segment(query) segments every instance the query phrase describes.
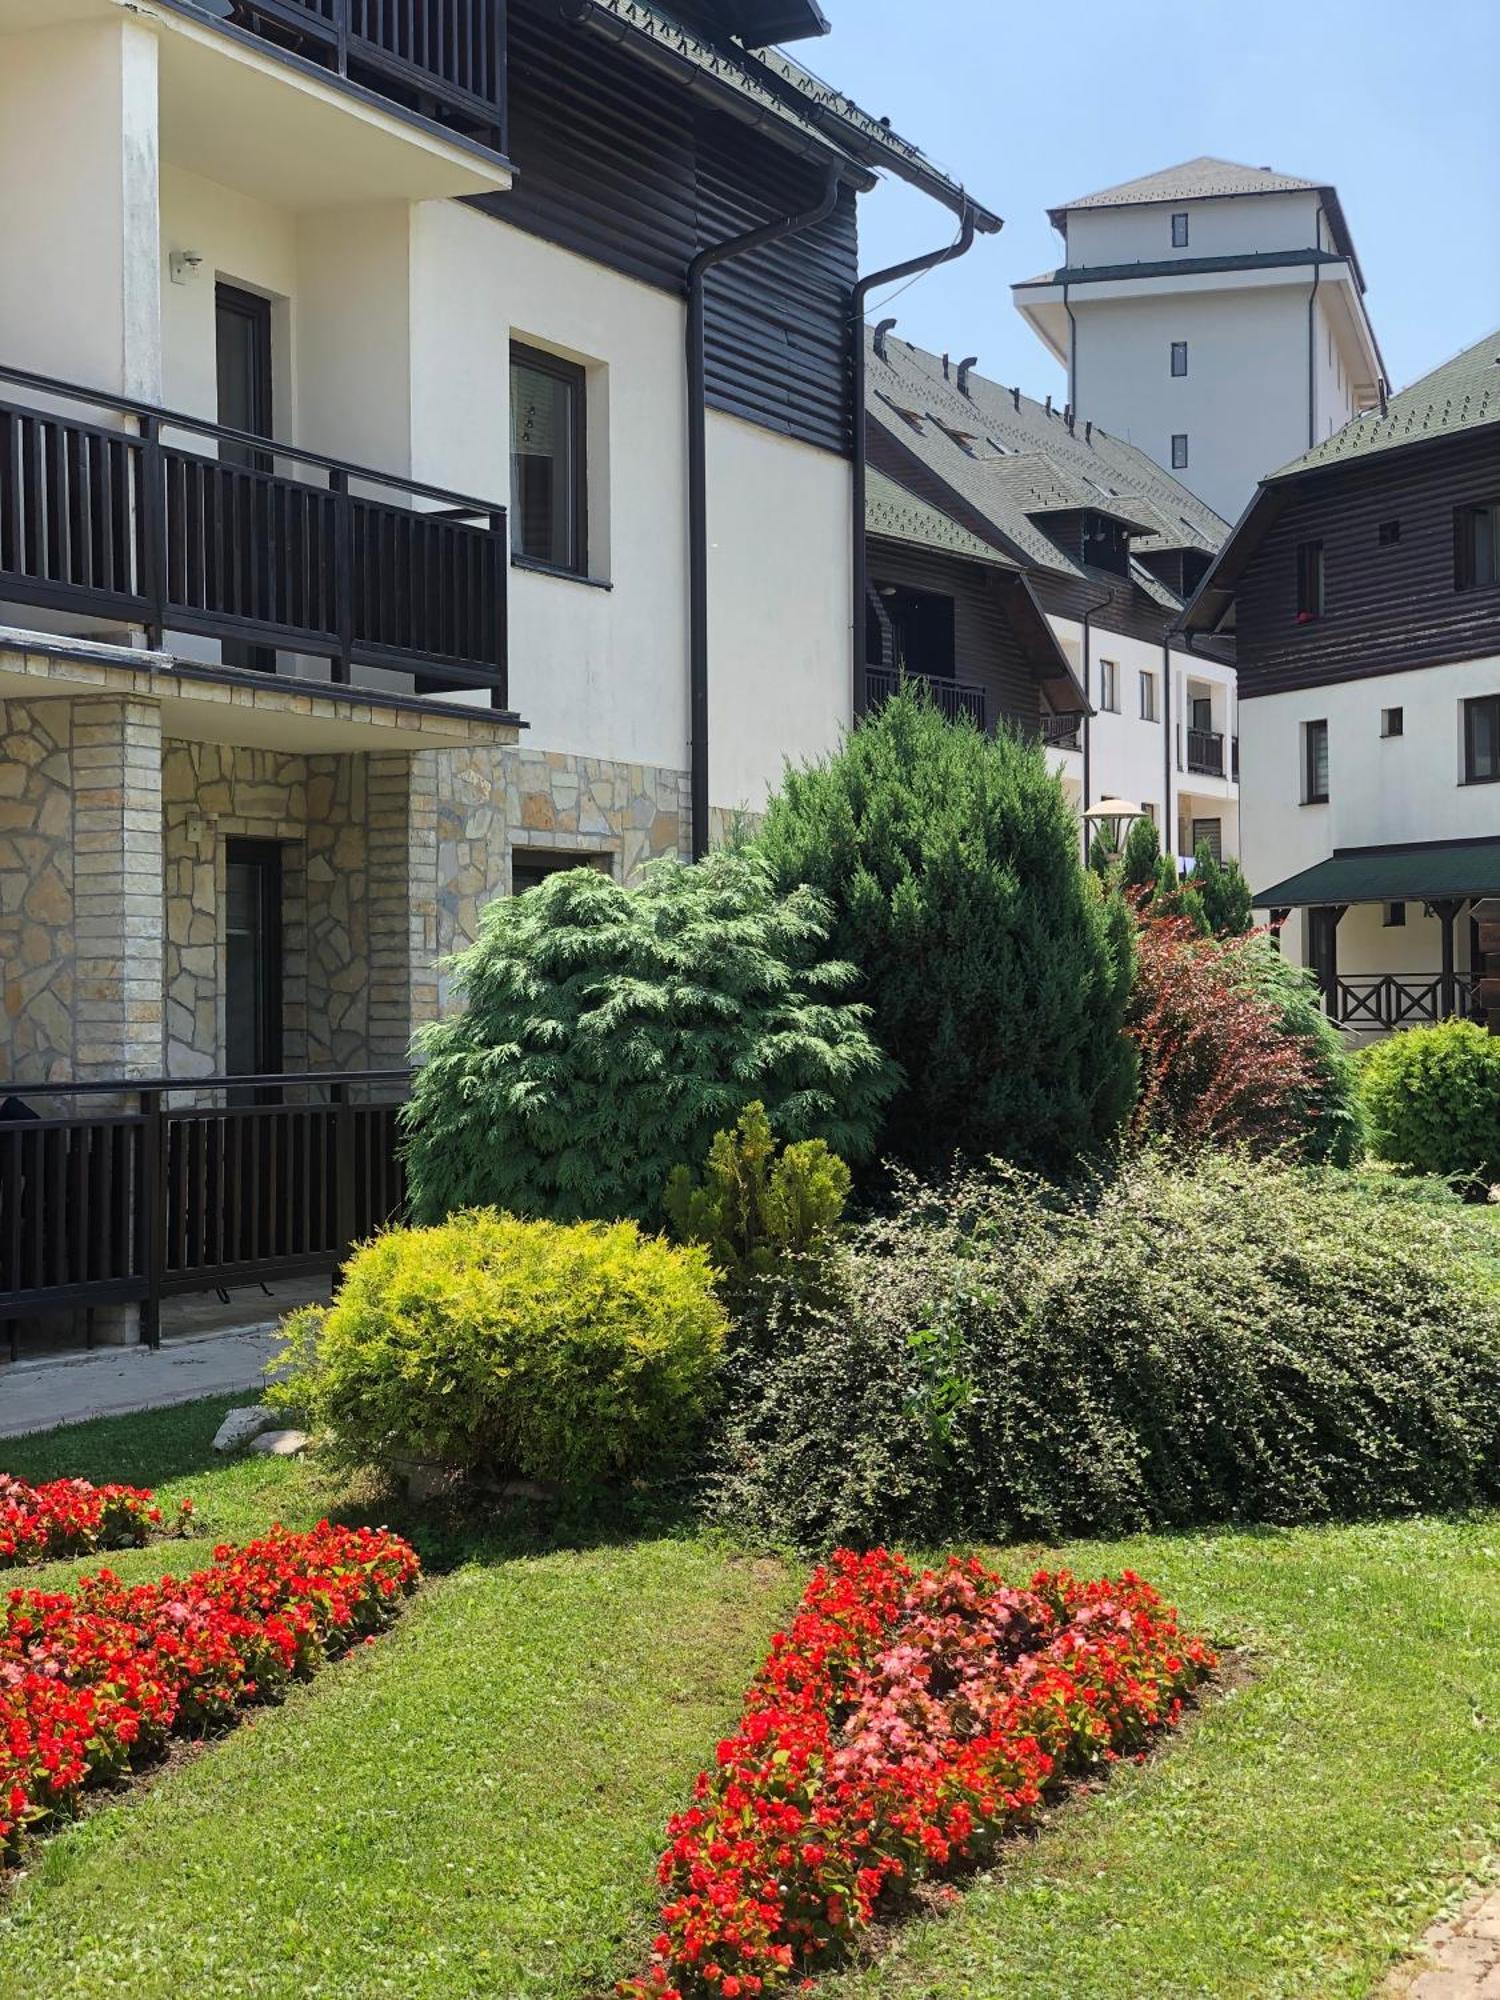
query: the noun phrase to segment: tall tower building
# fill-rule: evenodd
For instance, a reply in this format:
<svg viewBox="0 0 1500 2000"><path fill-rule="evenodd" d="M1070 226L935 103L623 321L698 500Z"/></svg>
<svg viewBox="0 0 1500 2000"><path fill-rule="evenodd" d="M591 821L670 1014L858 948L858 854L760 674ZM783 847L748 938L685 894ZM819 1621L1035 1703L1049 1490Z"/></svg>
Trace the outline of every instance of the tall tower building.
<svg viewBox="0 0 1500 2000"><path fill-rule="evenodd" d="M1062 266L1013 287L1016 306L1068 373L1071 410L1142 449L1232 523L1250 500L1259 478L1326 438L1381 397L1384 369L1364 303L1364 281L1336 190L1329 185L1206 156L1069 202L1048 212L1066 247Z"/></svg>

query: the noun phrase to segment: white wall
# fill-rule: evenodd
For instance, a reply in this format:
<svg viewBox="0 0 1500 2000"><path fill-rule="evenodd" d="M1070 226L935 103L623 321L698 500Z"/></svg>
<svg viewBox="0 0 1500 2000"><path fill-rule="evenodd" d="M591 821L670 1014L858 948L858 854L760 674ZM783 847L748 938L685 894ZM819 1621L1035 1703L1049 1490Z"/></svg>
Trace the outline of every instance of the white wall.
<svg viewBox="0 0 1500 2000"><path fill-rule="evenodd" d="M215 287L220 280L272 299L281 310L273 311L274 421L278 436L297 437L290 301L297 288L297 237L295 220L290 214L167 164L161 174L161 305L164 402L172 408L215 422L218 408L215 312ZM190 252L204 259L197 272L180 283L171 280L172 253Z"/></svg>
<svg viewBox="0 0 1500 2000"><path fill-rule="evenodd" d="M125 17L105 22L81 22L0 40L0 352L6 363L147 400L161 395L157 254L158 232L157 47L154 33Z"/></svg>
<svg viewBox="0 0 1500 2000"><path fill-rule="evenodd" d="M1095 266L1131 262L1152 262L1316 247L1318 197L1313 191L1272 194L1076 210L1068 216L1067 261L1070 266ZM1185 211L1189 216L1188 246L1176 249L1171 242L1171 215Z"/></svg>

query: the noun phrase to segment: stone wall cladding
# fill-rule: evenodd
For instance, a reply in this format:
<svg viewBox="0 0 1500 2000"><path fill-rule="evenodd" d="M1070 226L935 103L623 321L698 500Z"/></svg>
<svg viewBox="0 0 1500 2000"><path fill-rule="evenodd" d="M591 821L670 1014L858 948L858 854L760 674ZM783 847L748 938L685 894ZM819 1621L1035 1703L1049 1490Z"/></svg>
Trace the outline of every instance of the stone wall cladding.
<svg viewBox="0 0 1500 2000"><path fill-rule="evenodd" d="M0 1053L0 1062L12 1080L66 1080L72 1073L75 1040L76 958L73 934L73 868L72 703L60 700L24 701L0 702Z"/></svg>

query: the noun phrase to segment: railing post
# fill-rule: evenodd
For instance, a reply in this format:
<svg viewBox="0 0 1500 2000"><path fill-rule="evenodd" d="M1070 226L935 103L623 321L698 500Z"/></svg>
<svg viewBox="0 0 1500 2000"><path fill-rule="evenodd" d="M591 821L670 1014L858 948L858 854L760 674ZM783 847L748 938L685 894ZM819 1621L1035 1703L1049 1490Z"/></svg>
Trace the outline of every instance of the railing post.
<svg viewBox="0 0 1500 2000"><path fill-rule="evenodd" d="M353 520L347 473L337 469L329 471L329 490L335 501L334 579L336 623L339 651L332 663L332 678L335 683L348 684L350 680L354 639L353 572ZM339 0L341 31L346 22L346 0Z"/></svg>
<svg viewBox="0 0 1500 2000"><path fill-rule="evenodd" d="M140 1104L144 1116L142 1155L142 1185L139 1191L142 1265L146 1291L141 1306L140 1340L153 1349L159 1348L162 1287L166 1261L167 1201L164 1104L162 1091L141 1091Z"/></svg>
<svg viewBox="0 0 1500 2000"><path fill-rule="evenodd" d="M346 79L349 72L349 15L351 0L334 0L335 12L337 73Z"/></svg>
<svg viewBox="0 0 1500 2000"><path fill-rule="evenodd" d="M141 419L142 494L145 570L143 581L153 612L153 619L147 626L148 644L156 651L162 646L166 621L167 583L167 529L164 480L164 459L160 439L160 421L154 414Z"/></svg>
<svg viewBox="0 0 1500 2000"><path fill-rule="evenodd" d="M350 1250L359 1232L355 1203L355 1117L347 1086L342 1083L330 1086L330 1102L334 1110L334 1207L337 1244L333 1284L338 1285Z"/></svg>
<svg viewBox="0 0 1500 2000"><path fill-rule="evenodd" d="M495 600L492 643L493 659L491 663L498 677L491 690L491 707L498 710L508 709L508 581L509 573L508 518L505 510L496 510L489 515L495 583Z"/></svg>

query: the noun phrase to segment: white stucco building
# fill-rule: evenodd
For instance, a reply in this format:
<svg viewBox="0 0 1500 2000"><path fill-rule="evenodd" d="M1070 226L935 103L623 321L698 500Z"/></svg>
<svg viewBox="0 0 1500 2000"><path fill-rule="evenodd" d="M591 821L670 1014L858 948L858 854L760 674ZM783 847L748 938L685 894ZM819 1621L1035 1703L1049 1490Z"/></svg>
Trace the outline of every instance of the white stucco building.
<svg viewBox="0 0 1500 2000"><path fill-rule="evenodd" d="M1016 306L1068 374L1068 407L1144 451L1229 521L1237 519L1264 473L1323 440L1378 400L1384 368L1364 304L1364 280L1336 188L1273 170L1203 157L1067 202L1048 212L1064 243L1064 264L1012 288Z"/></svg>

